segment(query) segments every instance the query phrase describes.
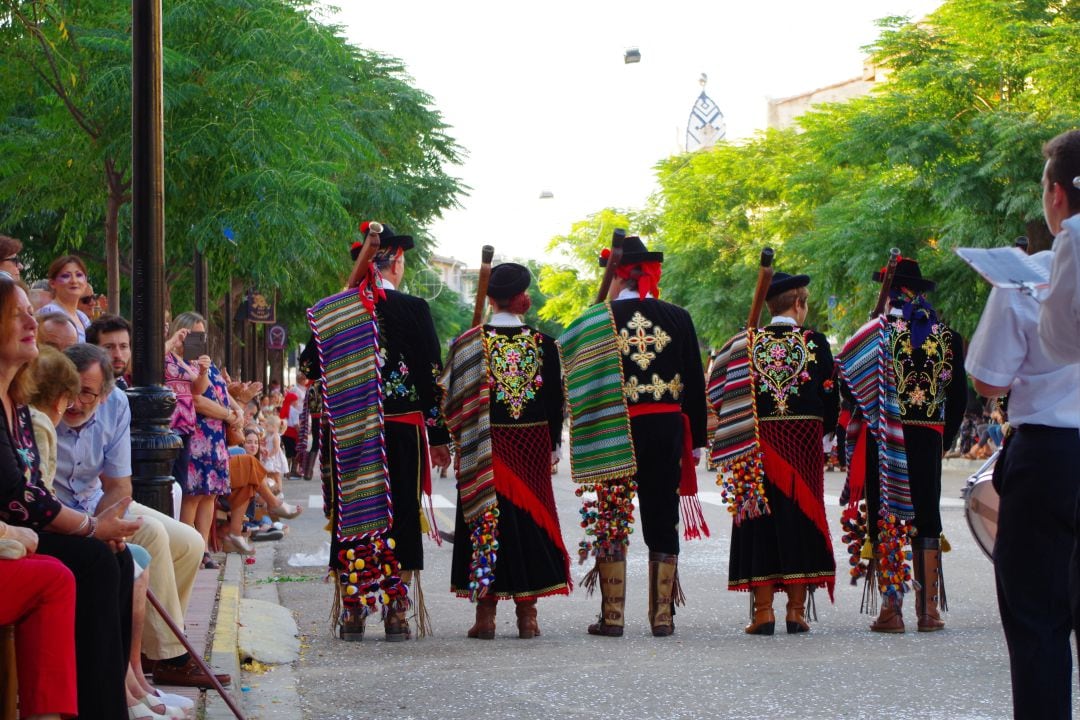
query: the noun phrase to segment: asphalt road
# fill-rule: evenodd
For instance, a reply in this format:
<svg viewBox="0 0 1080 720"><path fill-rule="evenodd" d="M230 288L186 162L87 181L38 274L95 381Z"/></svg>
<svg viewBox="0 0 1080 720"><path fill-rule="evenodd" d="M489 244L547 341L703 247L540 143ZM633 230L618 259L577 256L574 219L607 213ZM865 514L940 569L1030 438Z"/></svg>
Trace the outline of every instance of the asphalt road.
<svg viewBox="0 0 1080 720"><path fill-rule="evenodd" d="M730 520L716 493L702 496L712 538L683 544L679 570L689 604L678 610L674 637L652 638L647 622L647 552L637 536L632 540L628 571L626 635L622 638L591 638L584 629L597 615L600 599L581 592L538 602L542 637L527 641L517 639L512 606L500 604L497 637L492 641L468 640L464 634L474 618L471 604L448 593L451 546L428 541L422 582L435 636L404 643L385 643L377 625L362 643L344 643L331 636L329 618L332 588L322 582L323 569L289 567L288 557L317 550L325 538L318 482L288 481L288 499L312 504L284 540L259 549L274 552L273 569L281 602L294 611L303 637L301 659L287 671L295 684L302 718L317 720L372 718L470 720L567 717L652 719L793 717L804 718L1000 718L1012 715L1008 663L994 594L992 566L973 541L965 521L959 493L974 465L963 461L945 471L942 509L945 531L953 549L943 557L949 604L945 632L915 633L913 610L908 609L908 633L884 636L867 631L870 618L858 612L863 588L838 581L834 605L818 591L818 620L807 635L761 637L749 637L741 631L749 616L748 594L726 591ZM579 538L577 505L565 460L553 482L566 546L575 549ZM827 474L826 493L839 569L846 574L847 556L840 542L838 494L844 477L836 472ZM434 480L443 529L452 529L454 481ZM713 477L701 470L700 488L714 492ZM260 683L256 677L249 695L256 700ZM575 582L589 568L574 566ZM782 619L783 597L775 602Z"/></svg>

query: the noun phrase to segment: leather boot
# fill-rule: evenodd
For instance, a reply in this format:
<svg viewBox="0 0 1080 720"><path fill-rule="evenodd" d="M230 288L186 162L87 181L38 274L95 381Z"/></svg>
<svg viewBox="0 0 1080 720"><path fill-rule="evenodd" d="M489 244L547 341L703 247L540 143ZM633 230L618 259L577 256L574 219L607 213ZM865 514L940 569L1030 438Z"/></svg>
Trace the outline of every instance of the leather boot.
<svg viewBox="0 0 1080 720"><path fill-rule="evenodd" d="M916 538L914 542L913 563L914 577L916 584L915 596L916 600L917 630L921 632L932 632L944 629L945 624L940 615L938 606L941 587L941 551L939 538Z"/></svg>
<svg viewBox="0 0 1080 720"><path fill-rule="evenodd" d="M515 606L519 636L520 639L531 639L541 634L538 626L537 617L536 598L531 599L515 599Z"/></svg>
<svg viewBox="0 0 1080 720"><path fill-rule="evenodd" d="M808 586L804 584L792 584L784 586L788 599L786 607L786 629L788 634L793 634L809 632L810 628L806 618L806 603L808 592Z"/></svg>
<svg viewBox="0 0 1080 720"><path fill-rule="evenodd" d="M889 595L883 595L879 615L870 625L870 630L874 632L899 634L906 632L902 616L902 600Z"/></svg>
<svg viewBox="0 0 1080 720"><path fill-rule="evenodd" d="M482 639L489 640L495 638L496 623L495 623L497 603L497 598L492 596L486 596L479 599L475 604L475 623L467 632L467 637L475 639Z"/></svg>
<svg viewBox="0 0 1080 720"><path fill-rule="evenodd" d="M772 605L773 603L774 589L773 585L753 587L753 617L751 623L745 627L745 633L759 635L773 635L775 628L775 618Z"/></svg>
<svg viewBox="0 0 1080 720"><path fill-rule="evenodd" d="M626 562L624 558L597 560L602 600L601 614L598 622L590 625L588 629L588 634L614 637L619 637L623 636L624 626L625 584Z"/></svg>
<svg viewBox="0 0 1080 720"><path fill-rule="evenodd" d="M339 636L340 640L357 642L362 641L364 636L366 616L359 608L343 607L339 629Z"/></svg>
<svg viewBox="0 0 1080 720"><path fill-rule="evenodd" d="M677 556L650 551L649 570L649 622L654 636L659 637L671 636L674 632L673 616L674 608L673 603Z"/></svg>
<svg viewBox="0 0 1080 720"><path fill-rule="evenodd" d="M405 641L411 639L412 634L408 618L408 612L410 605L408 600L396 600L391 602L384 617L384 628L386 641L391 642ZM413 575L412 571L402 570L400 574L401 581L407 586L411 586Z"/></svg>

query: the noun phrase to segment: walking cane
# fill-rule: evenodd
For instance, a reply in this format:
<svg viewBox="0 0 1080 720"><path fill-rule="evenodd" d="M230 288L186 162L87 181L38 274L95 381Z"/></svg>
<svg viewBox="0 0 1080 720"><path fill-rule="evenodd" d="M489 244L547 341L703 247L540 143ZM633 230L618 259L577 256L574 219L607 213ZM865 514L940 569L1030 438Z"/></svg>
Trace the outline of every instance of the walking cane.
<svg viewBox="0 0 1080 720"><path fill-rule="evenodd" d="M480 325L482 319L484 306L489 280L491 273L491 265L495 248L489 245L482 246L482 260L478 279L477 292L475 301L471 327L475 327Z"/></svg>
<svg viewBox="0 0 1080 720"><path fill-rule="evenodd" d="M171 631L182 644L189 655L193 658L200 669L209 679L215 689L238 720L245 720L245 717L232 698L226 691L214 672L206 663L200 654L195 650L186 636L161 605L152 591L147 587L147 599L164 620Z"/></svg>
<svg viewBox="0 0 1080 720"><path fill-rule="evenodd" d="M885 308L888 302L889 295L893 278L900 255L900 250L895 247L889 250L890 255L882 279L882 284L874 311L871 315L871 318L876 318L885 312Z"/></svg>
<svg viewBox="0 0 1080 720"><path fill-rule="evenodd" d="M625 229L619 228L614 230L611 245L611 250L594 304L606 301L615 275L615 271L621 260L623 252L623 244L626 234Z"/></svg>
<svg viewBox="0 0 1080 720"><path fill-rule="evenodd" d="M380 245L380 235L384 227L376 221L371 221L368 228L368 232L363 245L347 281L346 290L358 287L362 279L367 275L370 264Z"/></svg>
<svg viewBox="0 0 1080 720"><path fill-rule="evenodd" d="M756 330L759 318L774 272L772 265L774 257L774 251L766 246L761 252L758 276L747 325L748 330Z"/></svg>

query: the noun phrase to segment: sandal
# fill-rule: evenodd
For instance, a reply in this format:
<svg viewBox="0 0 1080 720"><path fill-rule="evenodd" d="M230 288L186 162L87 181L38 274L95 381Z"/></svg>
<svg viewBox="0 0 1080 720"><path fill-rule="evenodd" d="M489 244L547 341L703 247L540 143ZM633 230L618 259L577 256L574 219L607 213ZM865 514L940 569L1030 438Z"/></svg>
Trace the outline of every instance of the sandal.
<svg viewBox="0 0 1080 720"><path fill-rule="evenodd" d="M208 552L204 552L203 558L201 564L201 569L219 569L220 567L218 563L214 560Z"/></svg>

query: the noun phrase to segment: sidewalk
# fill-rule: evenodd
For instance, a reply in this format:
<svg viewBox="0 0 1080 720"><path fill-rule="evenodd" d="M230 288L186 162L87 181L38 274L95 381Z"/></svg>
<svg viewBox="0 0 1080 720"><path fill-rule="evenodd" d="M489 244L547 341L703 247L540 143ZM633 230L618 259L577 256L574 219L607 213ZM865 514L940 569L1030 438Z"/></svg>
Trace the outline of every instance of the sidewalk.
<svg viewBox="0 0 1080 720"><path fill-rule="evenodd" d="M233 682L225 688L243 710L242 681L237 649L237 622L241 580L243 576L243 558L238 555L225 555L221 570L199 570L185 617L185 629L188 640L215 671L229 673ZM158 686L164 691L190 698L196 703L197 716L212 720L226 720L234 717L232 713L214 690L202 691L197 688Z"/></svg>

